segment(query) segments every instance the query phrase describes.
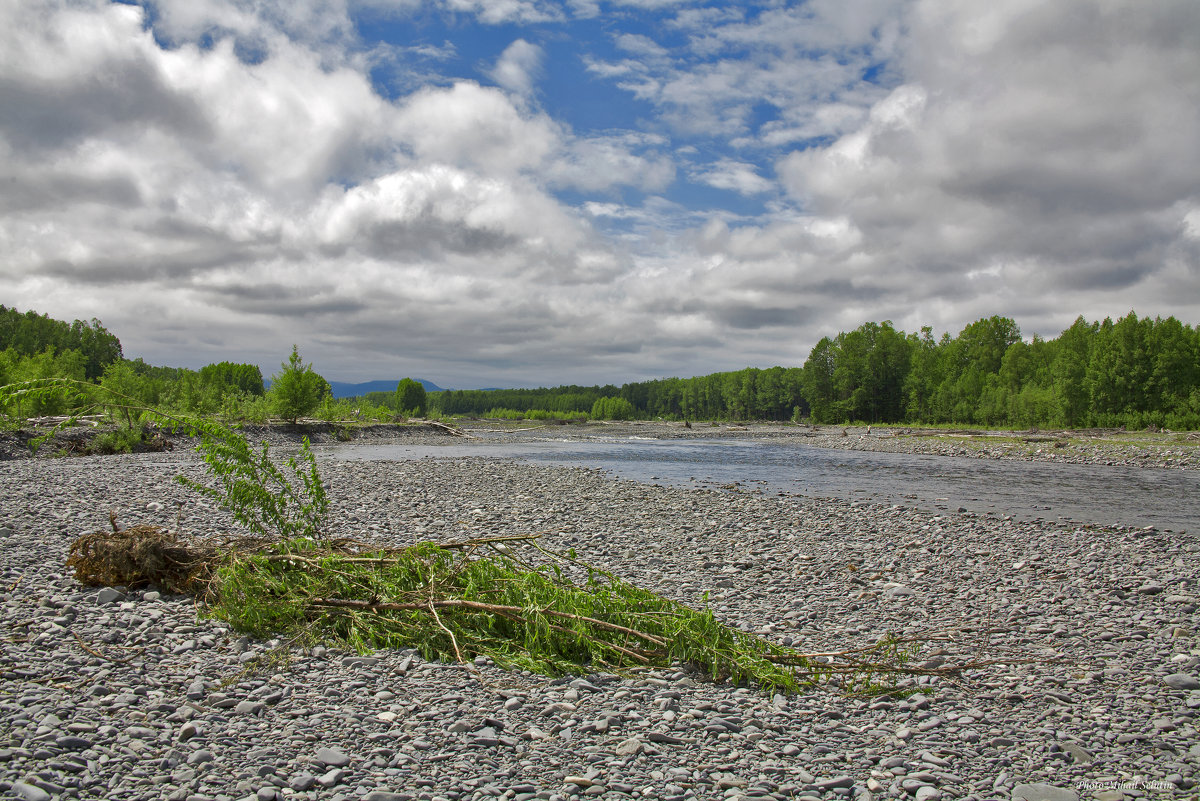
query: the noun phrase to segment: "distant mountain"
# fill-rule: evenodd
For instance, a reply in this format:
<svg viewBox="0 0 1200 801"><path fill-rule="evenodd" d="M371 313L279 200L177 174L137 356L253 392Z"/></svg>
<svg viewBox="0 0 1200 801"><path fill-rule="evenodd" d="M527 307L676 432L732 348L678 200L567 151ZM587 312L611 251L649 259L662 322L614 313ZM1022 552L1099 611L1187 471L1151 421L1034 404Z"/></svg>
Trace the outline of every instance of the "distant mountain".
<svg viewBox="0 0 1200 801"><path fill-rule="evenodd" d="M350 383L333 381L329 382L331 387L334 398L343 398L361 396L369 392L394 392L400 379L378 380L359 383ZM427 392L443 391L440 387L426 380L417 378L415 380L422 384Z"/></svg>

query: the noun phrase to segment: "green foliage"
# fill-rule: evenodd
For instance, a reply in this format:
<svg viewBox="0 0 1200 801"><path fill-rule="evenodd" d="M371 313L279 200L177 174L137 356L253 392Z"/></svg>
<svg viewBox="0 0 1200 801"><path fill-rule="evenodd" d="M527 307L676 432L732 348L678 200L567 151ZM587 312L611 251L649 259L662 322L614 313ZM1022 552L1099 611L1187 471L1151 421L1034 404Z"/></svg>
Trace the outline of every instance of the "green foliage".
<svg viewBox="0 0 1200 801"><path fill-rule="evenodd" d="M6 383L20 384L58 378L68 379L70 383L45 385L44 391L28 392L13 396L10 402L0 404L0 410L12 417L21 418L70 414L79 408L78 383L83 382L86 374L86 361L79 351L71 350L55 353L52 348L30 355L20 355L14 348L9 348L0 354L0 375Z"/></svg>
<svg viewBox="0 0 1200 801"><path fill-rule="evenodd" d="M225 361L207 365L201 368L198 375L201 384L217 388L223 394L227 394L231 391L250 396L262 396L265 392L263 378L259 367L251 364L240 364Z"/></svg>
<svg viewBox="0 0 1200 801"><path fill-rule="evenodd" d="M281 466L271 459L268 445L264 440L257 451L241 436L217 424L207 421L190 420L186 422L200 437L199 449L208 472L216 485L206 485L183 476L176 477L179 482L229 509L237 521L254 534L275 539L303 537L318 539L323 536L329 504L307 437L303 441L299 455L287 458Z"/></svg>
<svg viewBox="0 0 1200 801"><path fill-rule="evenodd" d="M583 412L560 412L543 409L520 410L501 408L492 408L482 413L481 417L490 419L509 420L549 420L572 421L586 421L590 416Z"/></svg>
<svg viewBox="0 0 1200 801"><path fill-rule="evenodd" d="M354 400L375 409L383 408L392 413L398 412L396 405L396 392L392 392L372 391L353 399Z"/></svg>
<svg viewBox="0 0 1200 801"><path fill-rule="evenodd" d="M88 445L87 452L91 454L103 454L108 455L120 453L130 453L138 450L145 440L145 430L139 426L120 428L114 431L108 431L97 435Z"/></svg>
<svg viewBox="0 0 1200 801"><path fill-rule="evenodd" d="M537 409L555 413L588 413L596 399L606 394L618 394L615 387L593 387L563 386L550 389L457 390L431 393L429 399L431 409L443 415L483 415L493 409L509 409L522 413Z"/></svg>
<svg viewBox="0 0 1200 801"><path fill-rule="evenodd" d="M621 398L634 408L630 418L701 419L756 419L789 420L798 405L805 415L809 409L801 388L803 372L798 368L771 367L767 369L747 368L740 371L688 378L673 378L625 384L619 388L611 385L590 387L564 386L546 389L462 390L431 393L430 406L443 415L473 415L490 416L493 409L507 409L526 414L538 409L560 419L581 419L592 414L596 401L605 398Z"/></svg>
<svg viewBox="0 0 1200 801"><path fill-rule="evenodd" d="M121 359L122 351L120 341L105 329L99 320L93 319L89 322L76 320L69 324L29 310L23 314L0 304L0 350L11 348L20 356L31 356L48 351L59 353L76 350L81 356L84 377L90 380L99 378L107 366Z"/></svg>
<svg viewBox="0 0 1200 801"><path fill-rule="evenodd" d="M309 365L302 362L297 346L293 346L293 350L288 362L281 364L281 371L273 376L270 394L275 411L280 416L294 424L299 418L310 414L318 408L324 398L331 395L329 384Z"/></svg>
<svg viewBox="0 0 1200 801"><path fill-rule="evenodd" d="M823 338L813 350L804 368L804 390L815 421L825 423L857 420L875 422L898 419L903 411L905 399L904 379L908 372L913 342L894 329L888 320L881 324L867 323L852 332L840 334L835 339Z"/></svg>
<svg viewBox="0 0 1200 801"><path fill-rule="evenodd" d="M456 550L427 543L396 551L339 554L304 541L282 542L266 554L236 556L217 573L213 612L243 631L262 637L318 633L355 649L417 648L425 658L464 661L482 655L507 668L526 669L550 675L682 662L699 667L714 678L756 682L766 688L793 691L812 678L813 666L792 651L718 623L710 610L697 611L556 554L541 550L548 563L533 565L516 558L508 545L486 541ZM505 549L480 553L498 544ZM573 569L579 580L568 578Z"/></svg>
<svg viewBox="0 0 1200 801"><path fill-rule="evenodd" d="M1132 312L1122 320L1091 324L1080 318L1057 339L1021 341L1015 321L995 316L971 323L956 337L945 335L935 343L930 327L905 338L902 346L889 324L867 324L854 332L820 340L804 367L804 392L817 422L890 422L1021 427L1150 426L1200 428L1200 415L1192 398L1200 384L1200 330L1185 326L1175 319L1139 318Z"/></svg>
<svg viewBox="0 0 1200 801"><path fill-rule="evenodd" d="M144 376L138 374L131 364L122 360L111 364L106 368L99 384L114 395L126 397L139 404L147 406L154 406L159 400L158 387ZM120 415L127 429L132 429L135 422L135 416L127 405L119 409Z"/></svg>
<svg viewBox="0 0 1200 801"><path fill-rule="evenodd" d="M531 420L586 421L590 416L584 412L563 412L540 409L532 409L524 413L525 418Z"/></svg>
<svg viewBox="0 0 1200 801"><path fill-rule="evenodd" d="M233 391L228 391L223 395L218 413L220 419L229 422L242 422L264 424L268 422L272 411L270 399L264 395L248 395Z"/></svg>
<svg viewBox="0 0 1200 801"><path fill-rule="evenodd" d="M423 385L419 382L407 377L399 381L395 394L395 407L398 414L407 417L424 417L428 406L427 393Z"/></svg>
<svg viewBox="0 0 1200 801"><path fill-rule="evenodd" d="M618 397L598 398L593 405L591 412L591 419L618 420L628 420L634 418L634 408L628 400Z"/></svg>
<svg viewBox="0 0 1200 801"><path fill-rule="evenodd" d="M391 421L394 416L393 411L386 406L375 406L364 398L347 398L335 399L327 395L322 401L315 413L315 418L329 422L376 422ZM387 395L392 393L381 393Z"/></svg>

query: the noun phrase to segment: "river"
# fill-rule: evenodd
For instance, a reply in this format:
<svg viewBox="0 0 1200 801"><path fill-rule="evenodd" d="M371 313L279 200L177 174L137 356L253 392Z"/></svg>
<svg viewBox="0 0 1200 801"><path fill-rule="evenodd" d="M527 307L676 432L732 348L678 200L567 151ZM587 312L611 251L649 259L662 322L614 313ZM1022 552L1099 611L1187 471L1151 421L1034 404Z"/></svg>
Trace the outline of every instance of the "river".
<svg viewBox="0 0 1200 801"><path fill-rule="evenodd" d="M337 459L404 460L425 458L492 457L601 469L621 478L656 484L866 501L951 512L961 509L1020 518L1147 527L1190 532L1200 528L1200 478L1196 471L947 457L941 456L837 450L802 444L744 439L658 439L625 437L587 440L538 439L439 446L392 444L344 445L330 451Z"/></svg>

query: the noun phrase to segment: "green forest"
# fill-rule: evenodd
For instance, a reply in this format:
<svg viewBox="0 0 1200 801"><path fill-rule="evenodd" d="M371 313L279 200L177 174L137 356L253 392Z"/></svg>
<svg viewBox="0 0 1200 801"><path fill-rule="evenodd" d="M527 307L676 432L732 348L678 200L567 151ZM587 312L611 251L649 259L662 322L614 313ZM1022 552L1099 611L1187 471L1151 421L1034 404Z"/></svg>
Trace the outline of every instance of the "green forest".
<svg viewBox="0 0 1200 801"><path fill-rule="evenodd" d="M936 340L928 326L913 334L895 329L890 322L872 323L819 340L802 367L751 368L691 378L672 378L604 387L561 387L554 389L443 392L432 395L430 404L448 414L484 414L493 409L587 413L600 398L627 400L634 418L757 420L810 420L817 423L936 424L1005 427L1103 427L1200 429L1200 329L1184 325L1172 317L1150 319L1131 312L1122 319L1091 323L1080 317L1056 338L1023 340L1014 320L996 316L972 322L956 336L945 334Z"/></svg>
<svg viewBox="0 0 1200 801"><path fill-rule="evenodd" d="M1055 339L1023 339L1014 320L996 316L972 322L955 336L935 337L930 327L908 334L885 320L819 340L803 366L746 369L687 378L668 378L617 385L426 392L418 382L405 377L392 393L374 392L359 398L333 400L327 382L294 351L267 384L257 366L226 361L192 369L154 366L124 358L121 343L98 320L65 322L0 306L0 385L54 376L99 383L143 404L185 414L215 415L234 422L309 417L333 421L366 421L429 416L585 420L589 419L758 420L834 423L968 425L1021 428L1148 427L1200 429L1200 330L1174 319L1139 317L1134 311L1115 321L1089 322L1081 317ZM39 398L36 406L2 409L12 419L74 412L69 392Z"/></svg>

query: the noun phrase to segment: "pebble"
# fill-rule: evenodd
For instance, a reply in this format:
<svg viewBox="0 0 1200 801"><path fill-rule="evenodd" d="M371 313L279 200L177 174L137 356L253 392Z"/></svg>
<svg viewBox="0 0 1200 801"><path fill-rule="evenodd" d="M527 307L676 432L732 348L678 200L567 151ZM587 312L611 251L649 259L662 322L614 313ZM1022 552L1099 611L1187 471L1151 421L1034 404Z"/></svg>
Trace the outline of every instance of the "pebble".
<svg viewBox="0 0 1200 801"><path fill-rule="evenodd" d="M1012 801L1079 801L1079 795L1076 790L1043 783L1025 783L1014 786L1011 796Z"/></svg>
<svg viewBox="0 0 1200 801"><path fill-rule="evenodd" d="M317 761L329 767L338 768L344 768L352 762L351 757L337 748L325 747L320 747L316 752L314 756Z"/></svg>
<svg viewBox="0 0 1200 801"><path fill-rule="evenodd" d="M63 568L67 544L80 533L106 528L111 507L125 524L148 522L206 532L236 532L226 512L202 502L174 482L175 473L203 476L195 456L179 448L170 454L0 462L0 581L0 628L7 638L0 656L0 795L18 798L117 798L127 801L341 800L478 801L485 798L573 801L589 797L701 799L880 798L977 801L1043 793L1052 801L1078 801L1081 783L1132 774L1194 794L1200 767L1194 602L1200 582L1200 541L1191 533L1019 520L818 498L776 497L750 492L656 487L611 479L599 471L528 465L493 458L354 463L319 455L341 534L409 543L417 529L425 539L541 532L544 548L574 548L590 562L685 603L700 605L707 592L718 619L815 653L871 644L887 631L921 642L914 662L931 670L979 657L1015 660L965 671L953 681L930 675L904 678L901 697L848 697L831 687L789 697L711 681L684 666L617 676L605 673L555 679L503 670L485 660L468 668L425 663L414 650L352 655L327 646L285 647L286 660L263 664L273 644L245 640L221 620L197 617L193 601L151 588L82 588ZM944 642L921 641L930 629L953 632Z"/></svg>
<svg viewBox="0 0 1200 801"><path fill-rule="evenodd" d="M15 796L23 801L51 801L52 796L42 788L22 781L16 781L11 784L11 790Z"/></svg>
<svg viewBox="0 0 1200 801"><path fill-rule="evenodd" d="M1163 682L1173 689L1180 690L1195 690L1200 689L1200 679L1186 673L1174 673L1164 677Z"/></svg>

